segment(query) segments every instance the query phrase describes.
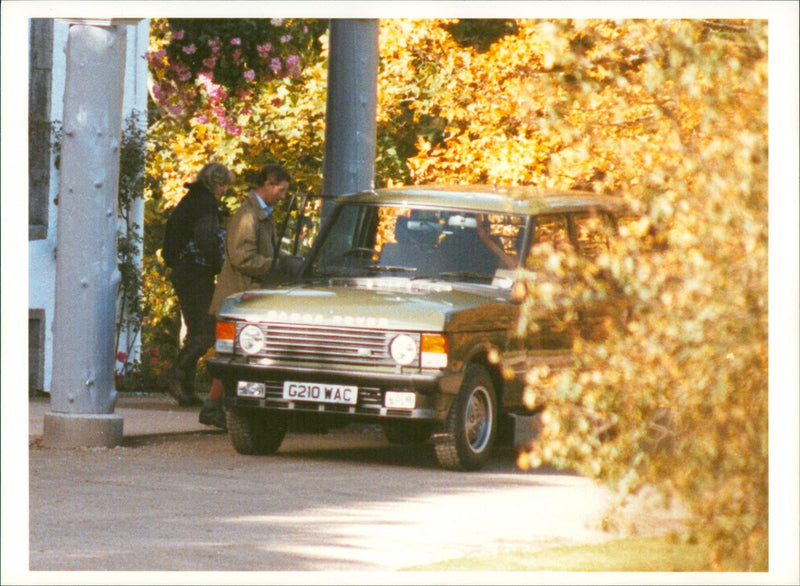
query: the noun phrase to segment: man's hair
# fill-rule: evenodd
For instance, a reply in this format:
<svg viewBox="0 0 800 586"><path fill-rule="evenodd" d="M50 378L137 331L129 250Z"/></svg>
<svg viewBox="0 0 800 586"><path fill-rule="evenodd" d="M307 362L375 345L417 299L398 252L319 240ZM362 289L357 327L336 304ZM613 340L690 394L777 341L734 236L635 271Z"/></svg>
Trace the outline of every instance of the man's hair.
<svg viewBox="0 0 800 586"><path fill-rule="evenodd" d="M285 182L290 183L291 179L290 175L286 169L279 164L267 164L261 168L255 177L253 182L256 187L263 185L267 180L274 184Z"/></svg>

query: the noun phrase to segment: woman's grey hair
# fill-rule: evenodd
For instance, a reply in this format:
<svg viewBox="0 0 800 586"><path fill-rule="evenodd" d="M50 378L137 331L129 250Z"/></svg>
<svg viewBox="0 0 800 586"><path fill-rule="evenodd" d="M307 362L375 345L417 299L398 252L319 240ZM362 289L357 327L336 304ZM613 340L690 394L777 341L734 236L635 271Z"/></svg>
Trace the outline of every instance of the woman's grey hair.
<svg viewBox="0 0 800 586"><path fill-rule="evenodd" d="M227 186L233 183L234 179L234 174L226 167L220 163L213 162L205 165L197 175L197 182L201 183L208 189L213 192L216 187L221 186Z"/></svg>

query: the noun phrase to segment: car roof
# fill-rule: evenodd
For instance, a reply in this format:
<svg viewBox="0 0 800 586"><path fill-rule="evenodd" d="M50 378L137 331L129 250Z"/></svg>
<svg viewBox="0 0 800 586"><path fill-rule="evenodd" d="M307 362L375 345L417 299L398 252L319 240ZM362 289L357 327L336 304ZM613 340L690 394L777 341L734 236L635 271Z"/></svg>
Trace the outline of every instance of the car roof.
<svg viewBox="0 0 800 586"><path fill-rule="evenodd" d="M555 191L526 186L454 185L418 185L414 186L375 189L338 197L337 203L361 203L423 207L434 209L455 209L495 213L539 214L600 209L618 213L629 209L623 197L603 195L582 191Z"/></svg>

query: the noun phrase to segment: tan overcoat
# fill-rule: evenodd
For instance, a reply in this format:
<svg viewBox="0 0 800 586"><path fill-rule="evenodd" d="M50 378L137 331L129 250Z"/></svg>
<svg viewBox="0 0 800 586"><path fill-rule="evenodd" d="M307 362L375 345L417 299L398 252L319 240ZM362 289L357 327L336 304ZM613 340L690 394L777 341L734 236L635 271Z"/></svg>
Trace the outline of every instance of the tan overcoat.
<svg viewBox="0 0 800 586"><path fill-rule="evenodd" d="M229 222L226 231L225 257L222 269L218 277L214 294L209 310L209 314L216 315L224 299L229 296L243 291L260 288L268 285L268 279L276 248L276 229L273 217L265 213L255 192L251 191Z"/></svg>

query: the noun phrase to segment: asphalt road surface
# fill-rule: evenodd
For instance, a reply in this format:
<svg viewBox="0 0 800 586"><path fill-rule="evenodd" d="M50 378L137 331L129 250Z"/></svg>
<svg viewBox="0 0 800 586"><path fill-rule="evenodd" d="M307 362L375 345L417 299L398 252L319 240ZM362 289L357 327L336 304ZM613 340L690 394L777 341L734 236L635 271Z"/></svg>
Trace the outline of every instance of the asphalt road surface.
<svg viewBox="0 0 800 586"><path fill-rule="evenodd" d="M51 450L32 444L29 454L30 492L30 570L147 571L268 571L387 572L459 557L602 541L617 537L598 528L614 497L586 478L550 470L519 471L512 450L499 450L486 469L470 474L440 470L430 445L403 447L389 445L378 426L346 426L323 434L289 434L277 455L262 457L236 455L225 433L212 431L126 438L122 446L112 449ZM663 530L667 526L657 519L653 527Z"/></svg>

